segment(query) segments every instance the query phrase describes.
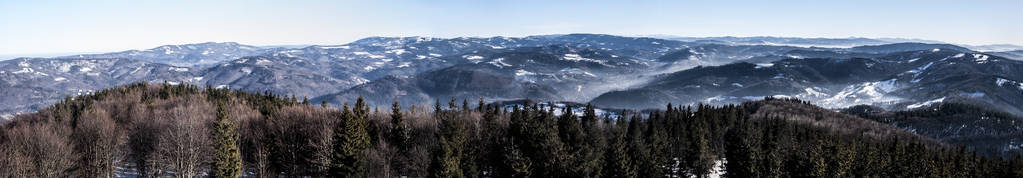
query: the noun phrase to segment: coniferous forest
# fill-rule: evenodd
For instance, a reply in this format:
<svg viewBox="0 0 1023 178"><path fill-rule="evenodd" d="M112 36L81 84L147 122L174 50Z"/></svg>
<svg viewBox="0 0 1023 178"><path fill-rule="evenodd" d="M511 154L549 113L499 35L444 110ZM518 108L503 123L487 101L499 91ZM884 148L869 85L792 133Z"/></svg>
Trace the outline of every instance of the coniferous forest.
<svg viewBox="0 0 1023 178"><path fill-rule="evenodd" d="M370 106L360 99L336 108L304 99L267 92L254 93L189 85L149 84L139 83L68 98L37 113L24 114L0 125L0 177L110 177L114 176L171 177L401 177L706 177L713 175L732 177L1023 177L1023 160L1018 153L1001 156L981 156L963 146L943 143L877 122L820 108L799 100L767 98L738 105L712 106L705 105L675 106L666 103L662 111L618 111L616 115L600 115L590 106L581 113L573 113L573 109L546 107L552 104L526 102L518 107L498 106L480 100L454 99L409 106Z"/></svg>

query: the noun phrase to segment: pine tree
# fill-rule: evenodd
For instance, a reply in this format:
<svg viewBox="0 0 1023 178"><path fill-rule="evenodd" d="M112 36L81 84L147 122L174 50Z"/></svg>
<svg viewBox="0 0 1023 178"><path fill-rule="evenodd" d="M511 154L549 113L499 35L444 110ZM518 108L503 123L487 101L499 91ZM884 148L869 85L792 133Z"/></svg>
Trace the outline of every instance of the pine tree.
<svg viewBox="0 0 1023 178"><path fill-rule="evenodd" d="M336 177L363 177L365 169L361 161L361 153L370 146L369 136L367 130L367 121L356 113L365 113L365 111L359 111L359 107L351 109L346 102L343 107L343 112L334 134L334 152L332 158L331 176ZM365 106L360 98L356 106Z"/></svg>
<svg viewBox="0 0 1023 178"><path fill-rule="evenodd" d="M212 165L213 169L212 177L218 177L233 178L240 177L242 170L240 152L239 154L238 139L239 135L235 131L236 129L232 121L229 120L227 112L223 103L218 101L216 115L216 120L213 128L215 156L214 161Z"/></svg>

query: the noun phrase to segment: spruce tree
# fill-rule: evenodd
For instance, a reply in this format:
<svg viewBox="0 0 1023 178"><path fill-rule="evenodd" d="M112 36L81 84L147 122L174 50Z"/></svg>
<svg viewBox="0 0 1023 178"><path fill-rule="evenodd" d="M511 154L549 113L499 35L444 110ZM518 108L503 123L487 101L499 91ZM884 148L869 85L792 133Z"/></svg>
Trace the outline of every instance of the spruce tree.
<svg viewBox="0 0 1023 178"><path fill-rule="evenodd" d="M827 156L825 152L824 147L825 141L821 140L811 141L811 142L808 148L809 149L808 158L807 175L813 177L827 177Z"/></svg>
<svg viewBox="0 0 1023 178"><path fill-rule="evenodd" d="M214 161L212 165L213 169L212 177L235 178L240 177L242 172L241 159L239 151L238 140L239 135L235 131L236 129L234 125L230 120L224 105L221 101L217 103L216 120L213 128L215 156Z"/></svg>
<svg viewBox="0 0 1023 178"><path fill-rule="evenodd" d="M625 136L627 131L624 120L620 118L616 119L616 123L612 126L613 132L609 139L607 150L605 151L604 158L605 159L602 170L603 171L602 176L609 177L628 178L637 177L637 174L632 163L631 157L628 153L628 147Z"/></svg>
<svg viewBox="0 0 1023 178"><path fill-rule="evenodd" d="M456 103L456 99L453 97L452 97L448 104L448 109L452 111L457 111L458 109L458 107Z"/></svg>
<svg viewBox="0 0 1023 178"><path fill-rule="evenodd" d="M726 171L726 176L731 177L760 177L758 158L758 144L753 142L759 138L754 137L750 130L752 129L747 121L740 121L740 123L734 126L725 134L725 157L727 161L725 165Z"/></svg>
<svg viewBox="0 0 1023 178"><path fill-rule="evenodd" d="M559 136L563 143L564 149L568 155L563 155L568 158L560 164L567 168L566 172L571 175L592 175L593 168L592 170L587 163L587 159L591 148L587 143L584 131L578 119L572 111L572 107L563 108L563 113L558 119L557 125L558 125Z"/></svg>
<svg viewBox="0 0 1023 178"><path fill-rule="evenodd" d="M631 157L632 163L631 162L632 170L636 171L638 177L647 177L646 173L647 169L643 169L645 166L652 165L647 144L644 140L643 132L645 129L642 122L642 118L635 114L628 122L628 130L626 134L627 153Z"/></svg>
<svg viewBox="0 0 1023 178"><path fill-rule="evenodd" d="M392 105L391 120L391 126L389 138L389 142L397 149L397 159L393 161L393 165L401 176L408 172L404 171L409 167L407 159L410 154L410 147L412 147L412 130L406 121L403 115L401 106L396 99Z"/></svg>
<svg viewBox="0 0 1023 178"><path fill-rule="evenodd" d="M464 149L464 144L466 140L464 133L465 126L455 116L452 112L443 112L435 115L436 119L440 121L440 129L437 136L439 141L438 146L433 152L433 158L430 167L430 177L465 177L460 167L462 163L462 156Z"/></svg>
<svg viewBox="0 0 1023 178"><path fill-rule="evenodd" d="M689 163L688 168L691 174L697 177L706 177L710 172L713 167L715 158L711 152L710 143L707 138L709 134L706 128L706 123L704 123L702 116L697 116L698 118L691 124L689 130L690 141L688 147L687 159ZM698 113L702 113L705 109L701 109Z"/></svg>
<svg viewBox="0 0 1023 178"><path fill-rule="evenodd" d="M586 136L585 138L588 151L581 159L585 160L584 166L592 169L587 177L601 177L603 167L604 155L607 145L607 140L605 130L598 125L600 122L596 114L595 110L591 104L587 104L586 108L580 120Z"/></svg>
<svg viewBox="0 0 1023 178"><path fill-rule="evenodd" d="M648 123L646 132L644 136L647 147L648 161L646 161L647 164L643 165L643 173L648 176L643 177L662 177L666 175L671 171L670 167L672 164L672 160L670 160L668 153L669 147L667 137L667 132L665 128L666 123L663 120L657 113L651 115Z"/></svg>
<svg viewBox="0 0 1023 178"><path fill-rule="evenodd" d="M401 108L400 104L396 101L392 104L391 121L391 143L398 147L400 151L411 145L410 144L412 136L412 131L409 125L405 121Z"/></svg>
<svg viewBox="0 0 1023 178"><path fill-rule="evenodd" d="M486 109L485 106L484 99L481 97L478 102L477 111L477 112L482 113L486 112L485 109Z"/></svg>
<svg viewBox="0 0 1023 178"><path fill-rule="evenodd" d="M334 177L363 177L365 172L364 168L361 162L361 155L363 150L369 148L370 144L369 136L367 130L367 121L363 118L358 117L357 112L365 113L365 111L357 111L362 109L357 108L353 111L346 102L343 107L343 111L333 137L334 141L331 174ZM360 101L356 106L365 106Z"/></svg>

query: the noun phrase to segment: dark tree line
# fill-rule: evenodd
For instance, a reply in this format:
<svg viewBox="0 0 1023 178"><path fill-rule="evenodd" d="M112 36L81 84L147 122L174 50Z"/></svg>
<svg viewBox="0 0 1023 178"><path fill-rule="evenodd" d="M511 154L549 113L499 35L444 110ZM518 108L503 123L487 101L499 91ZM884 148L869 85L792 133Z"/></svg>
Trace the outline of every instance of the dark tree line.
<svg viewBox="0 0 1023 178"><path fill-rule="evenodd" d="M911 137L882 137L851 134L805 122L796 122L786 114L753 116L752 112L767 110L756 104L713 106L667 106L664 111L622 112L619 116L599 115L588 105L578 114L571 108L552 108L550 104L528 103L514 107L489 105L481 100L473 104L466 100L434 103L430 106L402 106L395 102L388 110L380 110L361 100L334 109L323 104L313 106L307 100L264 92L260 94L183 85L159 85L135 84L66 99L37 113L18 116L0 127L0 177L112 177L123 170L146 177L164 176L195 177L206 175L217 177L237 177L241 175L260 177L568 177L703 177L723 173L730 177L1023 177L1023 157L981 157L965 149ZM830 115L808 113L822 118Z"/></svg>

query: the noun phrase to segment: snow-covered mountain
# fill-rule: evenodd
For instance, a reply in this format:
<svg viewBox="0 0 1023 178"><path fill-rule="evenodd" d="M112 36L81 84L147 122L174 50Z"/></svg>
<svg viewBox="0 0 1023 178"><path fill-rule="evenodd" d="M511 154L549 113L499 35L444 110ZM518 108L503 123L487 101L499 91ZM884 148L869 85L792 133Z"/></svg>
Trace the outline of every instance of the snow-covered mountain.
<svg viewBox="0 0 1023 178"><path fill-rule="evenodd" d="M139 82L161 83L167 81L174 83L195 81L196 71L190 68L130 59L90 58L92 59L64 58L19 58L0 62L0 97L5 102L0 102L0 114L9 116L17 112L27 112L40 109L62 99L66 96L84 94L115 86Z"/></svg>
<svg viewBox="0 0 1023 178"><path fill-rule="evenodd" d="M98 54L86 54L67 56L61 58L121 58L141 60L145 61L168 64L181 67L203 67L247 56L259 55L274 50L284 48L265 48L229 42L215 43L217 42L209 42L204 43L177 45L166 45L144 50L132 50L117 52Z"/></svg>
<svg viewBox="0 0 1023 178"><path fill-rule="evenodd" d="M1014 66L1018 63L1003 57L1010 57L1011 52L977 52L957 45L920 43L894 43L919 40L850 38L838 39L758 37L743 38L731 37L672 40L659 38L631 37L596 34L568 34L519 37L475 37L445 38L415 37L372 37L341 45L317 45L298 48L267 48L231 43L209 43L163 46L151 49L55 58L24 58L0 62L0 76L4 79L3 98L17 103L2 105L3 113L32 111L35 107L55 102L64 96L134 82L172 82L225 87L258 92L265 91L311 98L337 104L362 95L379 105L385 105L396 98L404 102L419 103L452 97L468 99L511 100L526 98L575 102L592 102L611 107L634 108L659 108L665 103L731 103L768 96L804 98L824 106L836 108L868 103L891 109L917 108L930 103L959 102L990 105L1014 113L1021 113L1020 100L1012 87L1023 80ZM845 49L825 46L865 45ZM117 71L149 71L127 73ZM778 45L786 43L802 45Z"/></svg>
<svg viewBox="0 0 1023 178"><path fill-rule="evenodd" d="M943 43L938 41L897 38L866 38L860 37L838 38L809 38L787 37L758 36L750 37L735 37L731 36L717 37L684 37L667 35L653 36L659 38L683 41L692 42L714 43L730 45L768 45L785 46L808 47L844 48L868 45L876 45L913 42L922 43Z"/></svg>
<svg viewBox="0 0 1023 178"><path fill-rule="evenodd" d="M929 50L894 52L882 56L867 58L791 58L768 63L749 63L743 62L719 66L701 67L660 76L654 80L631 89L606 93L591 101L602 106L628 108L658 108L668 102L686 104L704 103L717 104L735 103L767 97L794 97L832 108L841 108L863 104L880 106L890 109L914 109L941 102L955 102L981 104L1016 114L1023 114L1023 87L1018 85L1023 78L1023 62L1008 59L983 53L953 48L936 48Z"/></svg>

